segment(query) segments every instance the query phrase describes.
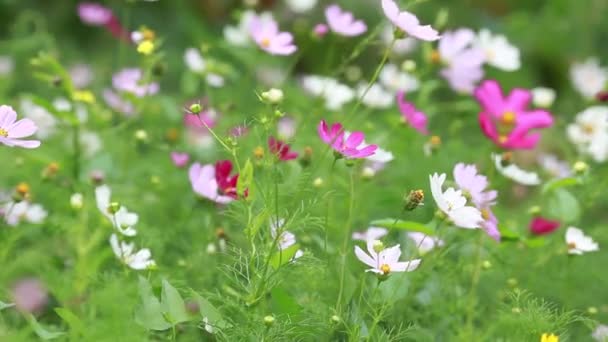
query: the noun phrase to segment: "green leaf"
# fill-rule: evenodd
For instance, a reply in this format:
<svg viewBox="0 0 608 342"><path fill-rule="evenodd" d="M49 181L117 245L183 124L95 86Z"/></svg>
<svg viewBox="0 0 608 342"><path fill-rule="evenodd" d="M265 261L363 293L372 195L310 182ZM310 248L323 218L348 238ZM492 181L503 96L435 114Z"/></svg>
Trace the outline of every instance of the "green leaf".
<svg viewBox="0 0 608 342"><path fill-rule="evenodd" d="M135 322L148 329L162 331L170 328L171 324L164 318L159 300L156 297L153 292L150 284L146 278L139 276L139 289L141 301L140 305L136 308L135 315Z"/></svg>
<svg viewBox="0 0 608 342"><path fill-rule="evenodd" d="M229 326L222 316L220 312L206 299L194 291L192 289L192 293L199 306L199 310L202 318L207 318L209 324L214 327L220 328L224 328Z"/></svg>
<svg viewBox="0 0 608 342"><path fill-rule="evenodd" d="M248 196L252 196L251 186L253 181L253 165L249 159L248 159L239 176L237 183L237 193L240 197L244 197L247 190L248 190Z"/></svg>
<svg viewBox="0 0 608 342"><path fill-rule="evenodd" d="M174 325L183 322L189 321L190 318L186 310L184 300L176 289L167 281L163 279L162 283L161 306L164 314L167 320Z"/></svg>
<svg viewBox="0 0 608 342"><path fill-rule="evenodd" d="M279 287L274 287L271 292L272 307L274 313L294 315L300 312L301 308L292 296L283 288Z"/></svg>
<svg viewBox="0 0 608 342"><path fill-rule="evenodd" d="M566 177L568 178L553 179L549 181L544 185L542 189L542 193L545 194L558 189L562 188L581 184L580 180L578 178Z"/></svg>
<svg viewBox="0 0 608 342"><path fill-rule="evenodd" d="M499 225L498 228L500 235L501 241L519 241L520 237L519 233L503 225Z"/></svg>
<svg viewBox="0 0 608 342"><path fill-rule="evenodd" d="M11 303L5 303L1 301L0 302L0 311L1 311L8 308L15 306L15 304Z"/></svg>
<svg viewBox="0 0 608 342"><path fill-rule="evenodd" d="M247 229L246 233L250 236L256 236L260 229L262 225L267 224L270 214L269 210L265 209L263 209L252 221L247 228Z"/></svg>
<svg viewBox="0 0 608 342"><path fill-rule="evenodd" d="M541 237L533 237L535 238L531 238L524 240L524 244L525 243L527 247L533 248L537 248L542 247L544 246L546 242L545 238Z"/></svg>
<svg viewBox="0 0 608 342"><path fill-rule="evenodd" d="M424 224L412 221L394 220L396 219L388 218L386 219L376 220L371 222L371 226L381 227L391 229L405 230L408 231L420 232L430 236L434 236L434 230L430 228Z"/></svg>
<svg viewBox="0 0 608 342"><path fill-rule="evenodd" d="M85 326L80 319L80 318L73 313L69 309L63 308L54 308L55 312L70 326L70 331L72 335L82 335L85 330Z"/></svg>
<svg viewBox="0 0 608 342"><path fill-rule="evenodd" d="M59 331L50 331L38 322L33 315L29 314L26 317L30 326L34 331L38 337L44 340L50 340L58 338L66 333L65 332Z"/></svg>
<svg viewBox="0 0 608 342"><path fill-rule="evenodd" d="M278 269L281 266L291 261L291 260L295 255L299 248L299 244L295 244L283 250L278 251L270 258L270 264L274 269Z"/></svg>
<svg viewBox="0 0 608 342"><path fill-rule="evenodd" d="M571 223L577 221L581 214L581 210L579 202L573 194L564 188L558 188L552 192L548 202L548 216L557 218L559 220L565 223Z"/></svg>

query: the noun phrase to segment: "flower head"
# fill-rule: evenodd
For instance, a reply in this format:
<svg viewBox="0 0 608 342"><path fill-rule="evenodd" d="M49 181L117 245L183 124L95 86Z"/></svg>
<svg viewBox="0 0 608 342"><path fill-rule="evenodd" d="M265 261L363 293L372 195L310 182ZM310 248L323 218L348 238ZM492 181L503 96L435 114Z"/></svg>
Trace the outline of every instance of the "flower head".
<svg viewBox="0 0 608 342"><path fill-rule="evenodd" d="M285 225L285 220L281 218L275 221L271 220L270 225L270 230L272 239L277 239L277 234L281 234L278 237L278 249L282 251L296 244L296 238L294 234L286 230L283 230L283 226ZM301 250L297 250L291 260L293 261L303 255L303 253Z"/></svg>
<svg viewBox="0 0 608 342"><path fill-rule="evenodd" d="M227 160L217 162L215 165L202 165L199 163L194 163L189 170L189 176L192 188L194 192L201 196L211 200L217 203L224 204L231 202L237 198L236 189L238 179L238 175L229 176L232 170L232 163Z"/></svg>
<svg viewBox="0 0 608 342"><path fill-rule="evenodd" d="M423 255L436 248L444 245L445 243L444 241L436 237L429 236L423 233L419 232L409 232L408 237L413 241L417 248L420 254Z"/></svg>
<svg viewBox="0 0 608 342"><path fill-rule="evenodd" d="M325 143L329 145L337 152L341 155L347 158L365 158L374 154L378 147L377 145L370 145L363 147L360 146L364 143L364 134L361 132L354 132L350 134L345 139L345 134L340 123L335 123L329 129L325 120L321 120L318 126L318 133L320 137Z"/></svg>
<svg viewBox="0 0 608 342"><path fill-rule="evenodd" d="M103 26L109 23L113 16L112 10L106 7L96 3L87 2L83 2L78 5L78 14L81 20L85 23L89 25L98 26Z"/></svg>
<svg viewBox="0 0 608 342"><path fill-rule="evenodd" d="M354 90L332 78L324 77L322 76L310 75L302 78L302 85L306 92L316 97L321 97L325 102L325 106L327 109L336 111L341 109L343 105L351 101L355 96Z"/></svg>
<svg viewBox="0 0 608 342"><path fill-rule="evenodd" d="M142 83L143 73L141 69L135 68L126 68L113 75L112 80L113 87L118 91L130 93L138 97L143 97L147 95L152 95L157 93L159 89L158 83Z"/></svg>
<svg viewBox="0 0 608 342"><path fill-rule="evenodd" d="M382 0L382 7L385 15L393 24L406 33L418 39L426 41L434 41L440 38L440 36L437 31L433 29L430 25L421 25L417 17L413 14L406 11L402 11L401 12L394 0Z"/></svg>
<svg viewBox="0 0 608 342"><path fill-rule="evenodd" d="M520 184L531 186L540 184L541 180L539 176L536 172L527 171L522 169L515 164L509 161L505 161L502 156L498 155L492 155L495 165L496 169L504 176Z"/></svg>
<svg viewBox="0 0 608 342"><path fill-rule="evenodd" d="M12 107L5 105L0 105L0 143L10 147L19 147L31 149L36 148L40 146L40 141L36 140L22 140L22 138L33 135L38 129L34 121L26 118L17 121L17 114Z"/></svg>
<svg viewBox="0 0 608 342"><path fill-rule="evenodd" d="M560 222L556 220L552 220L544 218L545 217L535 216L531 221L529 225L529 229L532 234L537 235L544 235L549 234L559 228Z"/></svg>
<svg viewBox="0 0 608 342"><path fill-rule="evenodd" d="M569 227L566 232L565 237L566 243L568 247L568 253L570 254L581 255L587 252L599 251L599 246L592 238L585 235L581 229L574 227Z"/></svg>
<svg viewBox="0 0 608 342"><path fill-rule="evenodd" d="M531 92L527 90L518 88L512 90L508 96L503 96L501 88L497 81L491 80L485 80L475 91L475 96L482 107L479 117L479 121L484 134L500 147L510 149L529 149L534 148L540 139L540 133L529 133L533 130L550 127L553 123L553 119L550 113L544 110L529 110L528 107L532 98Z"/></svg>
<svg viewBox="0 0 608 342"><path fill-rule="evenodd" d="M441 75L447 80L453 90L460 92L469 93L473 92L476 84L482 79L484 74L482 66L485 61L485 56L483 50L473 45L475 37L475 33L469 29L464 28L453 31L446 32L439 42L438 50L441 61L447 66L441 70Z"/></svg>
<svg viewBox="0 0 608 342"><path fill-rule="evenodd" d="M275 155L282 161L287 161L295 159L298 157L298 152L290 152L290 145L283 142L274 138L275 137L270 137L268 141L268 145L271 152Z"/></svg>
<svg viewBox="0 0 608 342"><path fill-rule="evenodd" d="M600 92L605 89L608 81L608 68L600 66L599 62L597 58L590 58L583 62L577 62L573 64L570 70L570 78L576 90L583 96L590 99L595 97Z"/></svg>
<svg viewBox="0 0 608 342"><path fill-rule="evenodd" d="M419 265L421 261L420 259L416 259L405 262L398 261L401 255L400 244L377 252L374 247L377 240L368 240L366 244L368 253L365 253L359 246L355 246L355 253L358 259L370 267L366 272L372 272L382 276L386 276L394 272L405 272L414 271Z"/></svg>
<svg viewBox="0 0 608 342"><path fill-rule="evenodd" d="M113 205L118 204L115 202L111 202L111 190L106 184L95 188L96 201L98 209L112 224L117 231L123 235L128 236L134 236L138 233L134 227L138 222L138 215L135 213L129 212L126 207L119 205L117 206L116 210L111 210Z"/></svg>
<svg viewBox="0 0 608 342"><path fill-rule="evenodd" d="M291 55L298 49L293 43L293 34L286 32L279 32L278 24L275 20L265 21L256 16L251 19L251 22L249 28L249 32L252 38L261 49L273 55Z"/></svg>
<svg viewBox="0 0 608 342"><path fill-rule="evenodd" d="M521 64L520 57L520 53L518 48L510 44L506 37L504 35L492 34L488 29L482 29L476 37L474 45L484 51L485 55L485 62L497 68L507 71L514 71L520 68Z"/></svg>
<svg viewBox="0 0 608 342"><path fill-rule="evenodd" d="M22 222L37 224L43 223L48 215L48 213L42 205L23 200L24 201L15 202L9 201L0 208L0 213L3 213L5 222L11 226L16 226Z"/></svg>
<svg viewBox="0 0 608 342"><path fill-rule="evenodd" d="M470 229L479 228L484 220L483 220L481 212L476 208L472 206L467 206L467 199L462 194L462 190L456 190L450 186L444 193L442 186L446 179L446 174L439 175L436 173L429 177L432 196L440 210L458 227Z"/></svg>
<svg viewBox="0 0 608 342"><path fill-rule="evenodd" d="M366 24L361 20L356 20L351 12L344 11L339 5L335 4L326 8L325 15L329 28L334 32L340 35L347 36L357 36L363 34L367 29Z"/></svg>
<svg viewBox="0 0 608 342"><path fill-rule="evenodd" d="M44 285L39 279L33 278L26 278L20 280L13 286L11 296L16 308L21 312L33 314L41 314L46 307L49 301L49 296L48 291Z"/></svg>
<svg viewBox="0 0 608 342"><path fill-rule="evenodd" d="M402 116L406 122L408 124L413 128L419 132L426 135L429 134L428 128L428 121L426 115L422 112L417 109L414 104L405 100L405 92L401 91L397 95L397 103Z"/></svg>
<svg viewBox="0 0 608 342"><path fill-rule="evenodd" d="M376 227L369 227L368 229L362 232L354 232L352 235L352 239L355 240L367 241L374 240L378 240L388 234L388 230L384 228Z"/></svg>
<svg viewBox="0 0 608 342"><path fill-rule="evenodd" d="M178 151L172 151L170 155L171 159L173 163L176 167L181 168L185 167L188 163L190 159L190 155L186 153L176 152Z"/></svg>
<svg viewBox="0 0 608 342"><path fill-rule="evenodd" d="M559 338L558 336L553 334L543 333L541 336L541 342L559 342Z"/></svg>
<svg viewBox="0 0 608 342"><path fill-rule="evenodd" d="M580 152L589 155L597 162L603 162L608 160L608 106L592 106L577 115L574 123L567 126L567 134L570 141L575 144Z"/></svg>
<svg viewBox="0 0 608 342"><path fill-rule="evenodd" d="M129 243L119 240L116 234L112 234L109 241L113 251L117 258L118 258L126 265L135 270L144 270L155 266L156 264L151 255L151 251L149 249L145 248L135 252L135 247L133 243Z"/></svg>

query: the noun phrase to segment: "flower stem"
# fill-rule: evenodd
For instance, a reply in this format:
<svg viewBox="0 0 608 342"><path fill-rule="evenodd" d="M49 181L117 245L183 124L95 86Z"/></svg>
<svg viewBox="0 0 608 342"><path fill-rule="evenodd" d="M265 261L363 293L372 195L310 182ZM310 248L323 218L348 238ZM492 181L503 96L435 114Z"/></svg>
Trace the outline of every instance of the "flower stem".
<svg viewBox="0 0 608 342"><path fill-rule="evenodd" d="M476 244L476 251L475 264L474 269L471 275L471 288L469 293L468 304L466 315L466 332L469 337L472 337L473 333L473 318L475 306L475 295L477 290L477 286L479 282L481 273L481 265L482 261L481 259L483 238L484 234L478 231L479 237Z"/></svg>
<svg viewBox="0 0 608 342"><path fill-rule="evenodd" d="M72 124L73 132L72 137L73 159L72 163L74 164L72 166L73 176L76 184L79 182L80 174L80 162L81 156L80 133L80 124L77 120Z"/></svg>
<svg viewBox="0 0 608 342"><path fill-rule="evenodd" d="M354 171L351 171L350 176L349 206L348 217L344 229L344 236L342 250L341 252L342 256L340 274L340 286L336 306L336 312L340 312L341 306L342 297L344 289L345 276L346 266L346 259L348 243L350 235L350 231L352 222L352 218L354 209Z"/></svg>

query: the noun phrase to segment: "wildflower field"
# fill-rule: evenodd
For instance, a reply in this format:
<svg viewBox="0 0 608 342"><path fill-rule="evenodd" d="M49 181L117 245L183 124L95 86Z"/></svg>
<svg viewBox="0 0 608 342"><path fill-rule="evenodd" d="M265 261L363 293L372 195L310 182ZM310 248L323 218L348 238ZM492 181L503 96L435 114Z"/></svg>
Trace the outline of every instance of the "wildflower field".
<svg viewBox="0 0 608 342"><path fill-rule="evenodd" d="M608 194L608 1L604 0L190 0L34 1L0 0L0 341L542 341L608 341Z"/></svg>

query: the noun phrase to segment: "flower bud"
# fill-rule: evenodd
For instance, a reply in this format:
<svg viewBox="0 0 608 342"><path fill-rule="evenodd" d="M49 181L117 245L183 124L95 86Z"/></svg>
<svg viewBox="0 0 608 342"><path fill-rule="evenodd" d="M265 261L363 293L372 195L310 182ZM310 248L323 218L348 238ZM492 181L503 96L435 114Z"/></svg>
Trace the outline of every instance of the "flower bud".
<svg viewBox="0 0 608 342"><path fill-rule="evenodd" d="M83 205L83 195L80 193L74 193L70 198L70 204L71 208L75 210L79 210L82 209Z"/></svg>
<svg viewBox="0 0 608 342"><path fill-rule="evenodd" d="M317 178L313 181L313 185L314 187L319 188L323 185L323 179L319 177Z"/></svg>
<svg viewBox="0 0 608 342"><path fill-rule="evenodd" d="M379 253L385 249L385 247L381 240L374 240L373 243L373 250L378 253Z"/></svg>
<svg viewBox="0 0 608 342"><path fill-rule="evenodd" d="M507 283L509 286L510 287L515 287L519 284L518 283L517 279L513 278L509 278L507 281Z"/></svg>
<svg viewBox="0 0 608 342"><path fill-rule="evenodd" d="M268 327L272 326L274 324L275 320L275 319L272 315L268 315L264 317L264 324Z"/></svg>
<svg viewBox="0 0 608 342"><path fill-rule="evenodd" d="M116 202L111 202L108 207L107 209L108 213L112 214L113 215L117 213L120 209L121 206L120 203Z"/></svg>
<svg viewBox="0 0 608 342"><path fill-rule="evenodd" d="M329 31L329 29L327 25L322 23L318 23L313 29L313 33L315 37L321 38L325 36Z"/></svg>
<svg viewBox="0 0 608 342"><path fill-rule="evenodd" d="M592 306L588 308L587 311L589 314L594 315L598 313L598 309L595 307Z"/></svg>
<svg viewBox="0 0 608 342"><path fill-rule="evenodd" d="M541 212L541 207L539 206L533 206L529 208L528 211L529 214L535 216L540 214Z"/></svg>
<svg viewBox="0 0 608 342"><path fill-rule="evenodd" d="M517 307L512 308L512 313L517 314L521 313L521 308Z"/></svg>
<svg viewBox="0 0 608 342"><path fill-rule="evenodd" d="M202 107L200 103L194 103L189 107L189 111L193 114L198 114L202 111Z"/></svg>
<svg viewBox="0 0 608 342"><path fill-rule="evenodd" d="M146 142L148 139L148 135L146 131L144 130L137 130L134 135L135 139L138 141L142 142Z"/></svg>
<svg viewBox="0 0 608 342"><path fill-rule="evenodd" d="M543 108L547 108L551 107L554 102L556 95L554 90L550 88L538 87L531 90L533 97L533 104L537 107Z"/></svg>
<svg viewBox="0 0 608 342"><path fill-rule="evenodd" d="M340 323L341 319L338 315L332 315L330 319L331 322L335 324Z"/></svg>
<svg viewBox="0 0 608 342"><path fill-rule="evenodd" d="M423 205L424 199L424 194L423 190L419 189L417 190L411 190L407 196L405 197L405 201L404 210L411 211L417 208L418 206Z"/></svg>
<svg viewBox="0 0 608 342"><path fill-rule="evenodd" d="M406 72L410 72L410 73L415 71L417 66L415 61L413 60L405 60L402 64L401 66L402 70Z"/></svg>
<svg viewBox="0 0 608 342"><path fill-rule="evenodd" d="M375 171L373 168L367 166L363 168L361 176L365 179L370 179L374 177L376 172Z"/></svg>
<svg viewBox="0 0 608 342"><path fill-rule="evenodd" d="M213 243L209 243L206 248L206 252L211 255L216 253L217 251L216 245Z"/></svg>
<svg viewBox="0 0 608 342"><path fill-rule="evenodd" d="M492 266L491 262L488 260L484 260L482 264L482 267L485 269L490 269Z"/></svg>
<svg viewBox="0 0 608 342"><path fill-rule="evenodd" d="M255 148L253 153L256 159L262 159L264 156L264 148L260 146L259 146Z"/></svg>
<svg viewBox="0 0 608 342"><path fill-rule="evenodd" d="M284 94L282 90L274 88L271 88L271 89L267 91L262 93L261 96L262 100L270 104L278 104L282 102L284 97Z"/></svg>
<svg viewBox="0 0 608 342"><path fill-rule="evenodd" d="M589 168L588 164L582 161L578 161L573 164L573 169L578 175L583 174L587 172Z"/></svg>

